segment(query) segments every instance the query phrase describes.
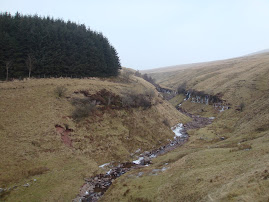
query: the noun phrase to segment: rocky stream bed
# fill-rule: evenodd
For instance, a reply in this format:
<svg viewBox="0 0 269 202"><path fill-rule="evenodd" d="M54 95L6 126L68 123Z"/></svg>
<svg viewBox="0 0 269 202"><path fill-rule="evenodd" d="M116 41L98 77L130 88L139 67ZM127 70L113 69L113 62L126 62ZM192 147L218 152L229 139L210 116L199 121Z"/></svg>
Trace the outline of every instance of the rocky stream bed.
<svg viewBox="0 0 269 202"><path fill-rule="evenodd" d="M151 163L151 159L155 158L160 155L164 154L182 145L187 141L189 137L187 131L190 129L195 129L204 127L207 125L212 123L215 117L199 117L201 116L191 114L185 111L180 108L178 108L179 111L192 118L192 121L185 124L180 123L175 126L171 128L175 134L174 139L169 143L154 150L150 151L146 151L140 154L138 159L132 162L128 162L120 163L116 165L113 163L107 163L98 167L103 167L107 166L111 169L107 173L101 174L84 179L85 183L81 186L80 191L76 198L72 202L94 202L98 200L106 191L112 184L114 180L127 172L131 170L138 169L142 167L149 166Z"/></svg>

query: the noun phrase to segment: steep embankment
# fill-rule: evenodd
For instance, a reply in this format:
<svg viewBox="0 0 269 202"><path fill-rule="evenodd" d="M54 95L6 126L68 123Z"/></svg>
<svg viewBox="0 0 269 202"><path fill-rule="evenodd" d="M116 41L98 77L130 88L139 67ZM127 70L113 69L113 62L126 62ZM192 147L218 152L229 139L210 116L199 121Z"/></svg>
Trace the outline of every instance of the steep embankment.
<svg viewBox="0 0 269 202"><path fill-rule="evenodd" d="M215 117L214 122L204 128L189 130L190 140L181 147L167 154L153 160L153 165L138 171L132 171L118 179L105 195L104 201L118 200L123 201L267 201L269 197L268 191L269 187L269 150L268 146L269 138L269 54L261 54L252 56L201 64L194 67L172 72L149 74L156 78L158 82L165 86L176 89L180 86L188 90L192 89L203 94L215 96L230 104L229 109L221 112L212 105L191 102L192 99L187 100L180 106L182 110L203 116ZM176 105L182 102L186 96L180 94L171 101Z"/></svg>
<svg viewBox="0 0 269 202"><path fill-rule="evenodd" d="M35 79L23 81L5 82L0 83L0 103L1 109L0 114L0 142L1 152L0 175L1 199L8 201L69 201L75 197L84 181L83 177L89 177L104 171L98 166L108 162L129 161L136 158L134 154L139 148L142 152L146 150L151 150L170 141L174 136L168 124L173 125L180 122L188 122L189 118L175 110L173 106L159 96L152 85L138 77L130 76L126 78L122 77L111 79Z"/></svg>

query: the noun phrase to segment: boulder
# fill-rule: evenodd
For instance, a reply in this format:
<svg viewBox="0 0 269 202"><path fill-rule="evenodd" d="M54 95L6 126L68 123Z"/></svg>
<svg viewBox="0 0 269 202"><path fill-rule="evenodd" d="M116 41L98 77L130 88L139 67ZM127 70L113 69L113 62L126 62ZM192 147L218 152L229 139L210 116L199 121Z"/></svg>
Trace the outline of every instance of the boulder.
<svg viewBox="0 0 269 202"><path fill-rule="evenodd" d="M145 156L143 160L144 160L143 165L145 165L151 163L151 159L147 156Z"/></svg>
<svg viewBox="0 0 269 202"><path fill-rule="evenodd" d="M30 185L31 184L27 183L22 186L26 187L29 187Z"/></svg>
<svg viewBox="0 0 269 202"><path fill-rule="evenodd" d="M150 155L150 152L149 151L145 151L144 154L145 155Z"/></svg>

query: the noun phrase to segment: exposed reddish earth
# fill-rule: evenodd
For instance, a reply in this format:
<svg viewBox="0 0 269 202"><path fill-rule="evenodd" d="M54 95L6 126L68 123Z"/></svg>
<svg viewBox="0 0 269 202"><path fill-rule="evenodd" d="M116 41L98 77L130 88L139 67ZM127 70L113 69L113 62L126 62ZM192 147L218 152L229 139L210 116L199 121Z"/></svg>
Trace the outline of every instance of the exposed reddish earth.
<svg viewBox="0 0 269 202"><path fill-rule="evenodd" d="M74 130L70 129L66 129L63 127L59 125L55 125L56 131L57 133L61 135L61 139L63 143L67 146L72 147L72 141L70 137L69 138L69 134Z"/></svg>

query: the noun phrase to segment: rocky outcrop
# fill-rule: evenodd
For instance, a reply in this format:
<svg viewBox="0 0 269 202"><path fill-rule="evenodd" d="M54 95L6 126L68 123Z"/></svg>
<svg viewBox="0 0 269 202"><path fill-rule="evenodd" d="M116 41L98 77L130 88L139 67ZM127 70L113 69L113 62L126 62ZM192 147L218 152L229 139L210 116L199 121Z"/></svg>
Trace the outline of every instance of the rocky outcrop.
<svg viewBox="0 0 269 202"><path fill-rule="evenodd" d="M218 93L220 94L213 95L207 94L202 91L198 91L191 89L187 90L187 89L180 88L176 91L177 90L172 90L167 88L163 88L158 85L156 86L156 90L162 94L164 98L164 99L169 100L179 94L183 94L185 97L184 101L190 100L193 103L198 103L208 105L213 105L215 109L220 111L221 112L230 108L231 107L230 104L225 101L227 100L222 99L222 94Z"/></svg>
<svg viewBox="0 0 269 202"><path fill-rule="evenodd" d="M220 111L221 112L223 111L231 108L230 104L229 103L228 104L226 100L222 99L222 94L218 93L220 94L213 95L207 94L201 91L189 90L185 90L181 91L185 96L184 102L185 101L190 100L190 102L194 103L198 103L207 105L211 105L214 106L215 109ZM180 106L177 107L179 109Z"/></svg>
<svg viewBox="0 0 269 202"><path fill-rule="evenodd" d="M176 96L178 94L177 91L165 88L163 88L158 85L156 86L155 86L157 91L160 93L161 93L161 94L165 100L169 100Z"/></svg>

